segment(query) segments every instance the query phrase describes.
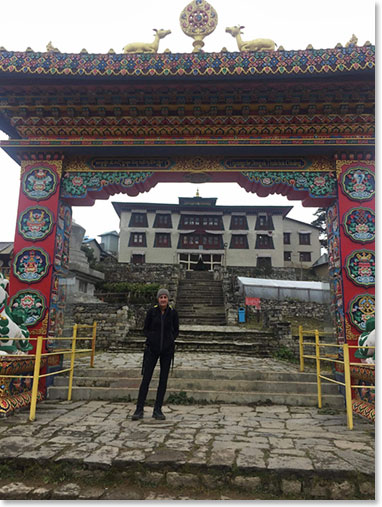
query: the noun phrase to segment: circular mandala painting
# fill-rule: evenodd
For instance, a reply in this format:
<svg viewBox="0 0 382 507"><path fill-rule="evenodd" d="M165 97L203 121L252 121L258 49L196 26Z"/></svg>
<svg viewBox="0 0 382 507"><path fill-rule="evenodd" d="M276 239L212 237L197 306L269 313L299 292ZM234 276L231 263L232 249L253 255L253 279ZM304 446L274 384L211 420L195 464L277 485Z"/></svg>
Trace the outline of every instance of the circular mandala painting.
<svg viewBox="0 0 382 507"><path fill-rule="evenodd" d="M344 172L340 180L342 189L343 191L350 199L360 201L366 201L372 199L375 193L375 182L374 173L367 168L361 166L359 167L353 167Z"/></svg>
<svg viewBox="0 0 382 507"><path fill-rule="evenodd" d="M45 207L34 206L26 209L20 216L18 223L18 231L24 239L32 241L44 240L52 231L54 221L52 213Z"/></svg>
<svg viewBox="0 0 382 507"><path fill-rule="evenodd" d="M13 267L14 275L21 281L27 283L39 282L47 274L49 267L49 255L41 248L25 248L18 252L13 263Z"/></svg>
<svg viewBox="0 0 382 507"><path fill-rule="evenodd" d="M366 323L369 318L375 317L375 296L371 294L361 294L352 299L349 305L349 312L350 319L353 325L363 333L366 329Z"/></svg>
<svg viewBox="0 0 382 507"><path fill-rule="evenodd" d="M55 193L57 186L57 177L54 171L47 167L41 166L42 167L37 167L25 173L22 178L22 189L27 197L33 200L45 200Z"/></svg>
<svg viewBox="0 0 382 507"><path fill-rule="evenodd" d="M43 319L46 309L46 300L43 294L37 290L27 289L19 291L11 298L10 303L10 307L13 309L23 309L27 316L25 323L28 326L32 326Z"/></svg>
<svg viewBox="0 0 382 507"><path fill-rule="evenodd" d="M367 243L375 240L375 213L372 209L366 208L353 208L344 215L343 223L345 234L350 237L353 241Z"/></svg>
<svg viewBox="0 0 382 507"><path fill-rule="evenodd" d="M359 250L351 252L353 253L346 258L345 266L346 273L350 280L352 280L355 284L367 287L374 286L375 284L375 252L368 250Z"/></svg>

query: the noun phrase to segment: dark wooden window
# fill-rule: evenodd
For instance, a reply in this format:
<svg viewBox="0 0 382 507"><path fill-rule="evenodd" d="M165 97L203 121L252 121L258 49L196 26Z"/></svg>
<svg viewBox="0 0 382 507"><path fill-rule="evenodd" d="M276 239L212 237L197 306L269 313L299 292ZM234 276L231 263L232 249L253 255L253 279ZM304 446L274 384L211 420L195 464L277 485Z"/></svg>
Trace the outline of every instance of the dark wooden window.
<svg viewBox="0 0 382 507"><path fill-rule="evenodd" d="M223 248L222 236L218 235L194 234L180 235L178 244L178 248L182 248L197 249L201 246L203 246L203 249L218 249Z"/></svg>
<svg viewBox="0 0 382 507"><path fill-rule="evenodd" d="M137 213L133 212L130 219L129 227L148 227L148 224L147 217L146 213Z"/></svg>
<svg viewBox="0 0 382 507"><path fill-rule="evenodd" d="M231 216L231 220L230 227L231 230L248 230L247 216Z"/></svg>
<svg viewBox="0 0 382 507"><path fill-rule="evenodd" d="M154 247L161 248L170 248L171 246L171 237L170 233L155 233Z"/></svg>
<svg viewBox="0 0 382 507"><path fill-rule="evenodd" d="M256 243L255 248L258 249L274 249L273 238L270 236L263 234L258 234L256 238Z"/></svg>
<svg viewBox="0 0 382 507"><path fill-rule="evenodd" d="M179 229L190 229L198 227L202 227L205 229L211 229L222 230L224 229L222 219L220 216L210 216L188 215L182 215L179 224Z"/></svg>
<svg viewBox="0 0 382 507"><path fill-rule="evenodd" d="M311 262L311 252L299 252L299 258L300 262Z"/></svg>
<svg viewBox="0 0 382 507"><path fill-rule="evenodd" d="M235 249L248 249L248 240L246 235L240 235L236 234L238 235L232 235L231 239L230 248Z"/></svg>
<svg viewBox="0 0 382 507"><path fill-rule="evenodd" d="M141 264L145 263L145 255L143 254L133 254L131 257L131 263L134 264Z"/></svg>
<svg viewBox="0 0 382 507"><path fill-rule="evenodd" d="M172 228L172 222L171 215L169 214L156 214L153 226L155 228Z"/></svg>
<svg viewBox="0 0 382 507"><path fill-rule="evenodd" d="M146 234L144 233L137 233L133 232L130 234L129 245L130 246L137 246L146 247Z"/></svg>
<svg viewBox="0 0 382 507"><path fill-rule="evenodd" d="M274 230L273 220L271 215L260 214L257 217L255 228L257 230Z"/></svg>
<svg viewBox="0 0 382 507"><path fill-rule="evenodd" d="M257 267L259 268L263 268L268 269L272 267L272 261L270 257L258 257L257 260Z"/></svg>
<svg viewBox="0 0 382 507"><path fill-rule="evenodd" d="M284 251L284 261L291 261L291 256L292 252L290 251Z"/></svg>
<svg viewBox="0 0 382 507"><path fill-rule="evenodd" d="M287 245L291 244L291 233L289 232L284 232L283 235L283 243L285 244L289 244Z"/></svg>
<svg viewBox="0 0 382 507"><path fill-rule="evenodd" d="M310 245L311 243L311 234L309 233L299 233L299 244L302 245Z"/></svg>

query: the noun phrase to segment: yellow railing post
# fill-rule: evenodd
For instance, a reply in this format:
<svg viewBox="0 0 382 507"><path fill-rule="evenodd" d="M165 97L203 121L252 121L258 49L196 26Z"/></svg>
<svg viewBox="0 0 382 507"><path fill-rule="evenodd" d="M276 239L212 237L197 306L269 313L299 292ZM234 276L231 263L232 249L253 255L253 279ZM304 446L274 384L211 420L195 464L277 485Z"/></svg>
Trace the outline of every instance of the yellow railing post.
<svg viewBox="0 0 382 507"><path fill-rule="evenodd" d="M304 372L304 360L303 353L304 355L303 342L303 326L301 325L299 325L299 345L300 363L300 372Z"/></svg>
<svg viewBox="0 0 382 507"><path fill-rule="evenodd" d="M349 429L352 430L353 428L352 400L351 389L351 379L350 368L349 349L349 345L345 343L343 346L344 358L344 366L345 388L346 409L347 413L347 424Z"/></svg>
<svg viewBox="0 0 382 507"><path fill-rule="evenodd" d="M319 336L319 332L316 328L315 333L316 364L317 384L318 406L318 408L322 408L322 395L321 382L320 361L320 349Z"/></svg>
<svg viewBox="0 0 382 507"><path fill-rule="evenodd" d="M74 365L76 348L76 344L77 334L78 324L73 325L72 347L71 352L71 361L70 370L69 381L68 392L68 396L67 400L71 402L72 392L72 387L74 372Z"/></svg>
<svg viewBox="0 0 382 507"><path fill-rule="evenodd" d="M97 323L95 320L93 323L92 342L92 347L90 363L90 367L94 367L95 348L96 342L96 333Z"/></svg>
<svg viewBox="0 0 382 507"><path fill-rule="evenodd" d="M37 397L39 381L42 347L43 339L42 335L37 337L37 342L35 356L35 362L33 378L33 382L31 396L31 401L29 421L34 421L35 419L36 411Z"/></svg>

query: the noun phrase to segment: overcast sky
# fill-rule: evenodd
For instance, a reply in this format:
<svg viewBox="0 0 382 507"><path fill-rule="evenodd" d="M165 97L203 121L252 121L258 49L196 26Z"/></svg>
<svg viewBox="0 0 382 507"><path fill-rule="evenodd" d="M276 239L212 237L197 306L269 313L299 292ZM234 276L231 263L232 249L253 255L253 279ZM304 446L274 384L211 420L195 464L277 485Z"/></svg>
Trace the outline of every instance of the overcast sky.
<svg viewBox="0 0 382 507"><path fill-rule="evenodd" d="M85 47L89 53L106 53L112 47L118 54L128 42L153 40L153 28L170 29L172 33L160 42L159 53L167 48L174 52L192 52L192 39L182 33L179 23L179 16L188 1L170 0L144 0L140 2L113 0L106 1L91 0L67 0L60 2L41 0L15 0L1 3L0 16L0 45L11 51L22 51L29 47L36 51L44 51L49 40L63 53L78 53ZM379 2L368 0L230 0L211 0L211 4L218 12L218 25L215 31L205 39L204 51L209 52L220 51L224 46L230 51L237 51L236 41L225 31L226 27L238 24L245 25L243 40L261 37L270 38L286 49L305 49L309 43L315 48L333 48L339 42L345 45L354 33L358 38L358 44L362 45L368 40L375 44L375 4L379 15ZM121 194L112 196L108 201L99 201L91 208L73 207L74 219L86 229L88 235L94 237L111 230L119 230L119 221L110 201L177 203L179 196L194 196L198 187L201 197L218 197L217 205L294 205L289 217L308 222L312 220L315 208L302 208L301 203L276 195L261 199L254 194L250 194L236 184L205 184L200 185L186 184L159 184L149 192L134 198ZM15 227L19 186L19 166L0 149L0 173L3 181L0 203L2 222L0 241L13 241ZM0 130L0 138L7 138Z"/></svg>

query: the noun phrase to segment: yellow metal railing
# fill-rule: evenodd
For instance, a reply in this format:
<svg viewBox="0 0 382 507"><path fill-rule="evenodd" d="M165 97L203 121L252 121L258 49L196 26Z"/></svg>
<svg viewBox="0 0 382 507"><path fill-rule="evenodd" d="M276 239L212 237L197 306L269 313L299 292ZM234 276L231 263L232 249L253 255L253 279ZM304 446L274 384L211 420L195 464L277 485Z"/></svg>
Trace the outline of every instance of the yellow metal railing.
<svg viewBox="0 0 382 507"><path fill-rule="evenodd" d="M353 428L352 393L353 388L366 387L351 384L351 377L350 366L360 366L372 369L376 368L374 364L358 363L354 363L350 362L350 358L349 349L375 349L375 346L363 346L343 344L320 343L320 334L327 334L321 333L317 330L312 331L304 330L302 326L299 326L299 340L300 362L300 371L304 373L304 358L314 359L316 366L317 386L318 408L322 408L322 387L321 380L323 380L343 386L345 389L345 397L347 416L347 426L351 431ZM332 363L342 364L344 369L344 382L339 381L321 374L321 361L326 361ZM340 359L340 354L321 354L322 347L343 349L343 359ZM304 346L314 346L316 354L312 355L304 354ZM313 335L315 339L314 342L304 342L304 335ZM367 389L375 389L375 385L368 385Z"/></svg>
<svg viewBox="0 0 382 507"><path fill-rule="evenodd" d="M29 378L33 379L29 420L35 421L39 381L42 378L69 372L69 380L67 401L71 401L72 397L72 387L74 375L74 369L76 354L90 353L90 367L94 367L95 348L97 323L95 321L92 325L81 325L75 324L73 327L73 333L71 337L47 337L39 336L36 338L29 338L29 341L37 341L35 353L24 356L16 355L12 355L2 356L5 360L12 357L31 359L35 360L33 376L20 374L14 375L1 374L1 378ZM41 360L45 357L57 356L58 354L63 355L70 355L70 366L54 372L43 374L40 373L41 367ZM52 352L42 353L42 347L44 340L55 341L67 341L71 340L71 347L67 349L56 349ZM76 345L79 340L91 340L91 348L86 349L76 349ZM92 328L92 336L78 336L78 328ZM26 340L23 338L12 338L12 340Z"/></svg>

